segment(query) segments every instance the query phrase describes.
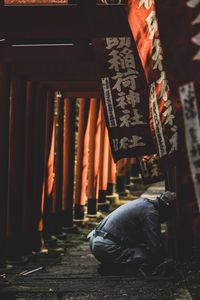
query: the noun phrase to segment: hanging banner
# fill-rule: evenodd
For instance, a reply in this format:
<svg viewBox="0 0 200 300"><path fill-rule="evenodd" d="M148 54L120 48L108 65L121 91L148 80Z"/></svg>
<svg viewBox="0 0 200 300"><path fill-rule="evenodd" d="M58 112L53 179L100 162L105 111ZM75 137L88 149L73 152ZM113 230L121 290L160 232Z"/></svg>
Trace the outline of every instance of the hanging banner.
<svg viewBox="0 0 200 300"><path fill-rule="evenodd" d="M200 207L200 158L199 117L200 91L199 87L200 73L200 0L167 0L163 1L156 1L156 12L158 21L160 36L163 48L163 55L170 88L174 93L176 97L173 103L176 115L176 121L178 128L178 147L176 171L175 177L177 194L177 213L179 225L184 242L192 238L191 245L199 247L200 243L200 219L199 215Z"/></svg>
<svg viewBox="0 0 200 300"><path fill-rule="evenodd" d="M155 152L150 132L149 121L148 95L145 78L143 71L135 45L131 37L115 37L111 38L100 38L93 41L101 90L103 104L106 123L108 130L110 142L113 158L115 162L124 157L133 157L133 156L149 154Z"/></svg>
<svg viewBox="0 0 200 300"><path fill-rule="evenodd" d="M152 183L159 182L164 180L164 175L161 170L160 163L160 159L157 154L154 154L154 155L139 157L138 158L140 169L141 174L144 186L145 185L152 184Z"/></svg>
<svg viewBox="0 0 200 300"><path fill-rule="evenodd" d="M167 169L173 161L172 158L175 156L177 148L177 127L175 124L175 118L172 107L172 102L170 96L169 86L164 67L163 58L163 53L159 36L158 25L156 15L154 0L128 0L128 18L130 27L137 46L138 51L145 73L150 95L149 107L150 115L150 125L154 143L156 148L156 152L160 157L162 165Z"/></svg>
<svg viewBox="0 0 200 300"><path fill-rule="evenodd" d="M186 145L190 166L191 175L193 180L194 188L198 205L199 210L200 212L200 127L198 109L197 103L200 101L200 96L197 100L194 81L179 87L179 92L183 110L185 134ZM198 86L199 88L199 83Z"/></svg>
<svg viewBox="0 0 200 300"><path fill-rule="evenodd" d="M172 0L166 0L164 1L156 1L156 9L158 20L161 41L163 46L163 50L167 74L169 78L170 85L173 87L192 81L200 80L200 0L176 0L176 3Z"/></svg>

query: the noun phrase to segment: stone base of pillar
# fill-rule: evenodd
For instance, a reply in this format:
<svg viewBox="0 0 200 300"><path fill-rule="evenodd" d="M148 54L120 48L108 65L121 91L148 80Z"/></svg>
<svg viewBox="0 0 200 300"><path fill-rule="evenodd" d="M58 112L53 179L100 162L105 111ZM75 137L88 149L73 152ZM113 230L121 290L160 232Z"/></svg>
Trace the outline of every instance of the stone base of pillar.
<svg viewBox="0 0 200 300"><path fill-rule="evenodd" d="M110 207L110 202L108 201L103 202L105 203L98 203L98 210L103 211L108 211Z"/></svg>
<svg viewBox="0 0 200 300"><path fill-rule="evenodd" d="M117 203L119 199L119 194L117 193L115 193L111 195L106 195L106 200L110 202L109 203L112 205L116 205L114 204Z"/></svg>
<svg viewBox="0 0 200 300"><path fill-rule="evenodd" d="M73 225L73 211L71 210L69 211L65 210L67 211L62 211L62 227L72 227Z"/></svg>
<svg viewBox="0 0 200 300"><path fill-rule="evenodd" d="M52 235L60 234L62 231L63 220L64 218L62 212L57 212L55 213L46 213L43 219L44 220L44 224L43 235L44 239L49 239L51 236Z"/></svg>
<svg viewBox="0 0 200 300"><path fill-rule="evenodd" d="M88 198L87 214L88 215L96 215L97 213L97 201L99 200L95 199Z"/></svg>
<svg viewBox="0 0 200 300"><path fill-rule="evenodd" d="M31 255L32 252L36 252L40 251L42 246L42 242L41 233L38 231L33 231L35 232L31 232L21 233L8 237L6 243L7 248L6 259L9 261L21 261L23 256L24 257L28 255Z"/></svg>
<svg viewBox="0 0 200 300"><path fill-rule="evenodd" d="M116 179L116 190L118 193L122 193L125 192L125 185L126 179L124 175L118 175Z"/></svg>
<svg viewBox="0 0 200 300"><path fill-rule="evenodd" d="M84 219L75 219L73 220L76 225L77 223L77 226L83 226L88 224L89 222L89 218L88 217L84 217Z"/></svg>
<svg viewBox="0 0 200 300"><path fill-rule="evenodd" d="M123 198L121 199L125 198L128 198L130 196L130 192L127 188L124 192L120 192L119 194L119 198Z"/></svg>
<svg viewBox="0 0 200 300"><path fill-rule="evenodd" d="M94 221L97 222L103 219L104 219L105 215L104 216L103 212L99 211L96 211L98 212L94 215L87 214L88 219L89 217L90 222Z"/></svg>
<svg viewBox="0 0 200 300"><path fill-rule="evenodd" d="M79 219L79 220L83 220L85 216L85 207L84 205L76 204L75 203L74 212L74 220Z"/></svg>
<svg viewBox="0 0 200 300"><path fill-rule="evenodd" d="M98 205L98 210L104 211L108 211L110 206L110 201L109 203L106 199L106 190L99 190L99 194Z"/></svg>
<svg viewBox="0 0 200 300"><path fill-rule="evenodd" d="M99 190L99 193L98 204L102 203L100 204L102 204L106 202L106 190Z"/></svg>
<svg viewBox="0 0 200 300"><path fill-rule="evenodd" d="M115 183L110 183L110 181L107 185L107 187L106 196L115 194L116 187Z"/></svg>
<svg viewBox="0 0 200 300"><path fill-rule="evenodd" d="M52 228L52 233L50 234L55 235L60 234L62 230L62 213L60 212L55 212L57 213L53 213L51 217L52 222L51 226Z"/></svg>

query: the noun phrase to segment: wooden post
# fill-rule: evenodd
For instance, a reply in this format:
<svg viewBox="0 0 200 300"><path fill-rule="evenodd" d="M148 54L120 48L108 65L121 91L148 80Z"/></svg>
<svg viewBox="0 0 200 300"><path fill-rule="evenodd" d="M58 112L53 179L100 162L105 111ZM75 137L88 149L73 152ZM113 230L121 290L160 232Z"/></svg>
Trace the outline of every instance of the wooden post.
<svg viewBox="0 0 200 300"><path fill-rule="evenodd" d="M19 259L23 253L23 247L25 242L22 233L22 220L24 185L24 140L25 118L26 96L25 94L26 90L25 86L25 82L19 74L13 72L12 77L11 89L10 106L10 117L9 140L9 159L8 174L9 178L8 183L8 208L7 217L8 215L7 224L7 255L8 259Z"/></svg>
<svg viewBox="0 0 200 300"><path fill-rule="evenodd" d="M39 250L41 245L40 244L40 238L38 233L37 228L33 228L33 219L32 215L33 213L34 201L33 196L35 188L36 183L34 181L34 163L33 165L34 157L34 151L35 147L34 142L34 136L35 124L34 120L36 112L35 109L36 98L35 100L36 92L36 85L31 82L27 82L26 87L25 112L25 119L24 140L25 138L24 147L24 161L23 196L22 219L22 234L23 238L26 242L23 248L25 254L30 254L34 250Z"/></svg>
<svg viewBox="0 0 200 300"><path fill-rule="evenodd" d="M180 249L180 245L182 247L185 246L180 244L182 244L180 241L180 236L179 236L181 231L179 227L181 223L180 220L181 220L180 215L180 209L178 201L176 201L176 213L174 218L167 222L168 240L168 250L170 257L172 257L177 260L181 259L182 253L187 249ZM177 184L176 179L177 176L176 171L176 167L171 167L165 174L165 190L174 191L176 192L177 196L179 196L176 189L177 189ZM183 233L182 236L183 238Z"/></svg>
<svg viewBox="0 0 200 300"><path fill-rule="evenodd" d="M86 198L87 171L88 163L88 153L89 131L88 121L90 101L89 99L81 98L80 101L79 117L78 124L78 134L77 157L76 176L75 199L75 207L74 218L77 219L84 219L84 213Z"/></svg>
<svg viewBox="0 0 200 300"><path fill-rule="evenodd" d="M33 143L34 147L33 156L32 166L33 172L33 179L32 183L33 187L33 193L30 204L29 202L31 212L30 217L30 229L31 233L36 240L36 250L40 245L40 238L39 225L42 215L42 210L43 184L44 177L45 155L45 131L46 119L47 95L47 91L45 86L39 85L36 88L36 93L34 101L34 115L33 124L34 128L33 137Z"/></svg>
<svg viewBox="0 0 200 300"><path fill-rule="evenodd" d="M9 104L10 84L9 71L8 66L0 64L0 69L0 139L1 143L0 150L0 183L1 181L0 188L0 246L0 267L4 267L6 260L6 228L7 214L8 192L8 156L9 148L8 150L9 140Z"/></svg>
<svg viewBox="0 0 200 300"><path fill-rule="evenodd" d="M63 222L63 226L68 227L73 226L73 205L74 183L74 178L75 156L75 130L76 108L76 99L70 98L64 98L64 131L63 154L63 198L62 207L63 219L62 217Z"/></svg>
<svg viewBox="0 0 200 300"><path fill-rule="evenodd" d="M98 195L98 182L99 166L99 162L100 140L100 130L101 118L100 103L100 99L98 99L92 98L90 104L90 112L89 145L89 149L88 172L88 216L92 216L96 215L97 211Z"/></svg>
<svg viewBox="0 0 200 300"><path fill-rule="evenodd" d="M64 109L64 105L63 98L57 95L56 97L58 110L57 111L56 133L56 138L55 143L56 141L55 150L56 154L55 159L55 180L54 184L53 201L53 205L52 210L54 218L54 235L55 233L59 233L61 232L61 228L62 196L62 192L63 170L63 127Z"/></svg>
<svg viewBox="0 0 200 300"><path fill-rule="evenodd" d="M39 231L43 231L43 236L45 240L50 239L52 232L53 234L52 207L53 196L54 176L54 153L55 135L55 131L54 108L54 93L49 91L47 99L46 121L45 138L45 153L44 172L43 189L42 206L41 208L43 217L42 217L39 228Z"/></svg>
<svg viewBox="0 0 200 300"><path fill-rule="evenodd" d="M119 160L116 165L117 171L116 186L116 190L119 195L123 197L128 195L128 191L125 189L126 179L127 160L127 159L128 158L123 158Z"/></svg>
<svg viewBox="0 0 200 300"><path fill-rule="evenodd" d="M100 160L99 173L99 189L98 204L98 208L102 210L106 210L107 208L108 203L106 203L107 180L108 178L108 161L109 147L108 134L107 129L105 123L103 112L103 110L101 107L101 131L100 150L100 155L99 162Z"/></svg>
<svg viewBox="0 0 200 300"><path fill-rule="evenodd" d="M108 165L108 178L107 191L107 195L113 195L115 193L116 179L116 164L115 164L111 153L111 149L109 146L109 150Z"/></svg>
<svg viewBox="0 0 200 300"><path fill-rule="evenodd" d="M131 165L130 167L131 163L131 158L127 158L126 167L125 182L125 186L126 188L127 186L128 190L131 185L131 173L130 175L131 171Z"/></svg>
<svg viewBox="0 0 200 300"><path fill-rule="evenodd" d="M132 159L131 157L131 163L130 161L131 167L131 176L134 177L138 177L140 172L138 163L137 158L133 157Z"/></svg>
<svg viewBox="0 0 200 300"><path fill-rule="evenodd" d="M170 243L174 246L173 253L178 260L184 260L189 258L194 255L196 250L199 251L200 247L200 240L199 236L200 226L200 216L194 191L193 183L190 176L189 169L189 164L185 149L179 150L179 158L175 169L171 171L171 189L176 192L176 218L169 223L168 224L169 230L170 228L169 235L170 239L176 243Z"/></svg>

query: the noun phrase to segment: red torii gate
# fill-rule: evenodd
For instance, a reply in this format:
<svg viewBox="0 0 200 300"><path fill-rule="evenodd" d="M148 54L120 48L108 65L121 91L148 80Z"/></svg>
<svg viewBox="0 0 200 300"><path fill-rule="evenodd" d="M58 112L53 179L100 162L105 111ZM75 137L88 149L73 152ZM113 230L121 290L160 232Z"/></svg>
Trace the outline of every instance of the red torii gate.
<svg viewBox="0 0 200 300"><path fill-rule="evenodd" d="M97 82L97 75L94 70L94 65L95 61L88 43L94 36L98 38L109 37L130 36L130 29L128 25L126 12L123 5L113 6L95 6L95 1L79 2L77 6L73 6L65 7L65 11L60 7L9 7L5 7L1 0L0 21L0 48L2 55L0 56L1 66L1 70L7 70L1 72L3 78L1 83L5 89L1 94L0 102L2 106L2 111L8 112L8 104L4 104L3 97L7 97L6 88L8 81L6 74L9 65L17 62L21 63L27 61L26 69L30 68L30 60L35 63L46 61L45 70L32 65L31 68L37 70L31 74L25 73L39 81L51 86L59 86L58 82L65 79L74 81L81 82L93 82L92 77L95 73L95 85ZM66 36L70 45L58 47L51 47L47 52L45 47L40 49L29 49L24 43L38 43L39 40L56 43L66 41ZM8 121L8 113L3 117L4 123L0 129L0 136L4 136L6 132L7 134L4 140L8 141L8 128L4 128ZM5 153L9 146L5 144L0 159L5 161L4 165L9 163ZM1 189L2 199L7 199L7 190ZM1 173L2 181L7 186L5 175L7 166L4 169L5 173ZM47 73L47 68L53 72L47 76L42 80L42 76ZM3 215L2 220L2 229L4 233L5 218ZM56 62L53 71L49 65L52 61ZM21 40L26 48L19 48ZM56 80L52 80L56 69L57 75ZM35 16L37 16L37 28L34 20ZM86 23L85 20L87 16L91 16ZM76 71L81 68L82 72ZM8 21L12 18L12 23ZM53 18L54 22L50 22ZM56 23L56 26L51 24ZM64 91L66 92L65 86Z"/></svg>

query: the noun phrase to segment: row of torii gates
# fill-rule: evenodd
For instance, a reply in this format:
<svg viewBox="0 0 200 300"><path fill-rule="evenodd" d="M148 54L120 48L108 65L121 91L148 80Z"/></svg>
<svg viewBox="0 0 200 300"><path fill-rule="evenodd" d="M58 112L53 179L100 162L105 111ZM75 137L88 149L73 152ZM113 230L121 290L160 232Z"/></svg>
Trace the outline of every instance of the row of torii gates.
<svg viewBox="0 0 200 300"><path fill-rule="evenodd" d="M94 57L90 41L93 36L124 36L129 29L123 6L98 7L91 5L95 1L83 1L78 4L65 7L54 6L28 7L6 6L0 1L0 52L0 138L1 142L0 153L0 261L3 266L7 259L16 259L41 247L41 230L47 239L52 233L59 232L62 226L73 226L73 219L84 219L86 207L87 214L95 216L99 207L103 208L106 204L106 192L113 194L116 181L116 176L124 180L127 165L134 164L133 160L124 159L115 165L109 148L108 135L102 111Z"/></svg>
<svg viewBox="0 0 200 300"><path fill-rule="evenodd" d="M73 215L80 220L84 215L85 205L87 201L87 213L96 215L97 201L104 203L107 183L112 184L116 181L116 175L123 176L120 172L120 167L116 170L110 154L108 139L100 103L100 91L92 42L92 38L111 37L125 37L131 34L124 5L97 5L95 0L79 0L70 5L26 6L4 5L4 1L0 0L0 164L0 261L3 266L8 258L17 258L40 247L40 229L48 234L60 228L51 228L50 224L61 226L60 220L66 220L64 225L69 226L73 221ZM180 183L178 189L184 209L179 216L184 227L181 229L182 251L192 246L191 227L198 241L199 216L196 212L196 205L193 213L194 200L190 203L183 197L189 197L190 186L185 179L184 174L189 168L187 164L179 162L178 166L180 181L187 186L185 194ZM174 177L179 178L173 171L168 178L174 183ZM187 212L187 208L191 209L194 220L189 220L190 216ZM79 117L76 123L77 106L79 102ZM65 210L65 218L60 217ZM51 188L54 184L53 197ZM43 224L40 220L43 213ZM49 216L49 212L56 214Z"/></svg>

